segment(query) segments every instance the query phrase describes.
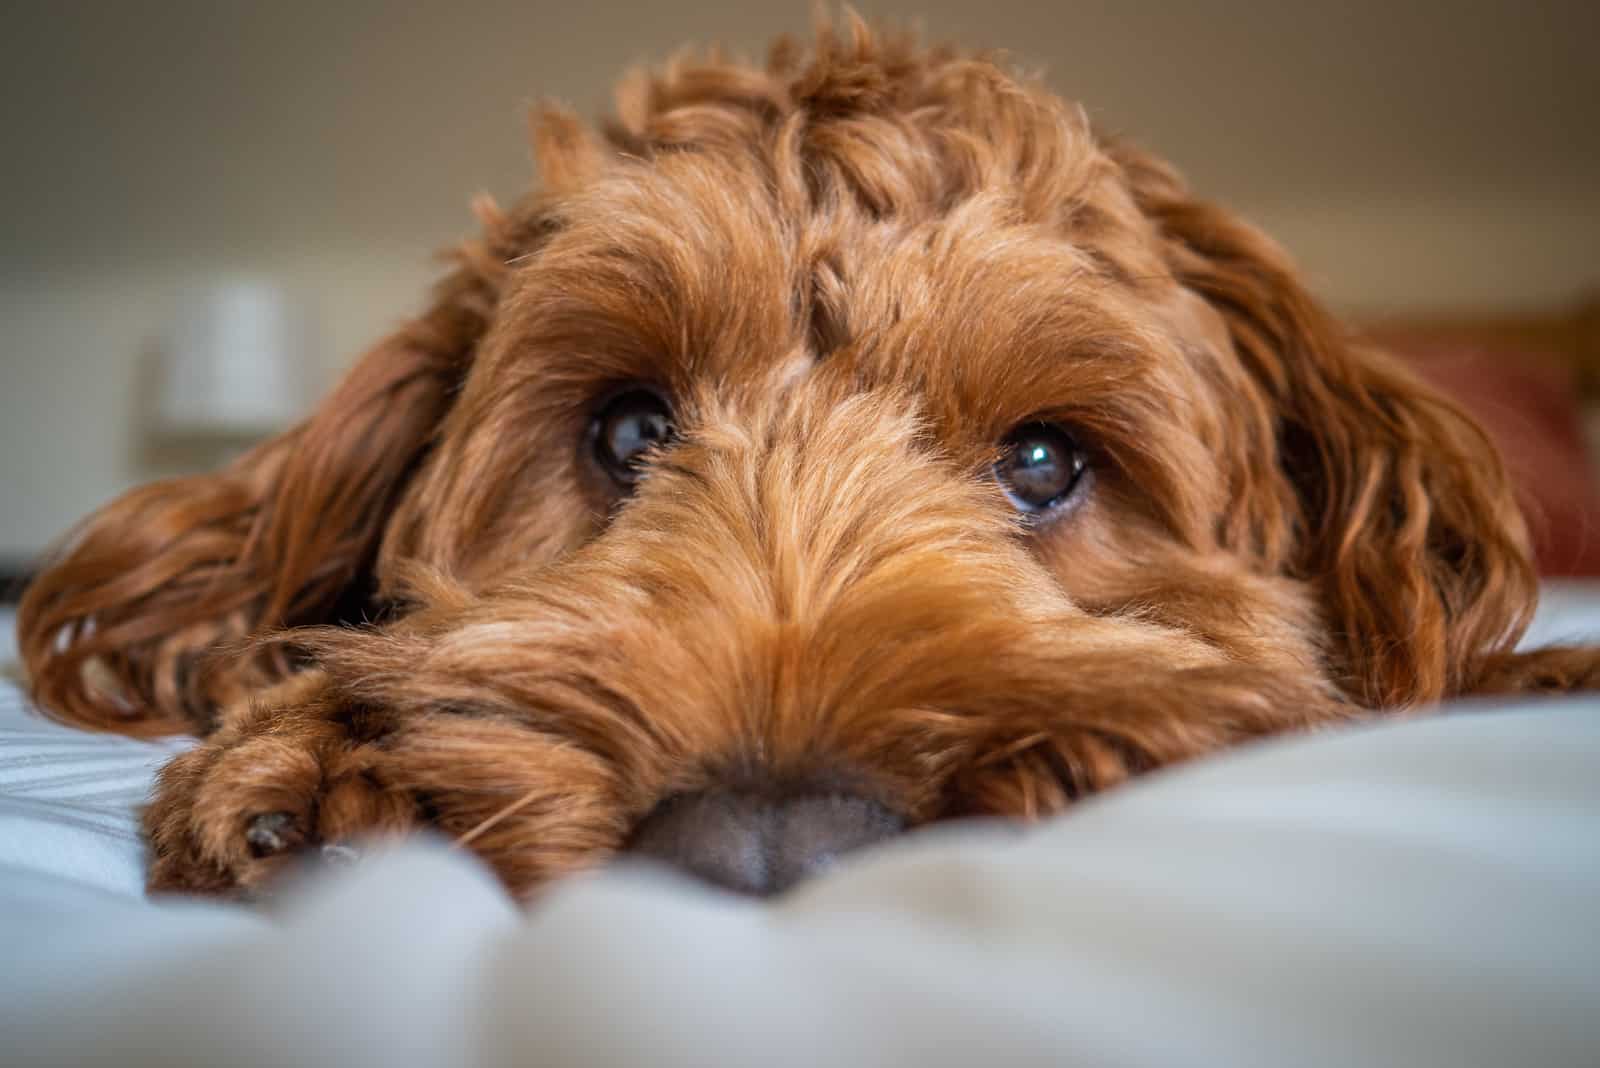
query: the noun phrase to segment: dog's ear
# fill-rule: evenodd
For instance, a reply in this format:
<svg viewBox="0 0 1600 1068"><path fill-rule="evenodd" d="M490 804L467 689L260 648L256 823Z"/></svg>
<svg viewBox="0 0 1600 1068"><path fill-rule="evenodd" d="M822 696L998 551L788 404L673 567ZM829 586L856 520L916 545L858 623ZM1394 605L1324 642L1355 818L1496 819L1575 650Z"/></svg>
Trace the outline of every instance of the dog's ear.
<svg viewBox="0 0 1600 1068"><path fill-rule="evenodd" d="M1267 423L1255 428L1262 469L1244 477L1232 535L1275 566L1319 588L1333 676L1351 699L1367 707L1400 707L1472 690L1487 659L1510 649L1526 625L1537 595L1524 522L1497 454L1483 432L1458 409L1384 354L1357 343L1305 289L1285 254L1266 237L1219 207L1195 200L1170 168L1122 145L1112 148L1142 211L1162 231L1169 264L1181 282L1223 316L1237 360L1267 403L1254 409Z"/></svg>
<svg viewBox="0 0 1600 1068"><path fill-rule="evenodd" d="M308 420L257 447L222 471L138 487L89 516L52 555L26 592L19 610L19 642L36 699L51 713L76 724L140 735L204 728L217 704L291 669L281 648L228 654L201 670L207 652L280 627L329 622L361 611L371 564L391 510L440 423L492 315L509 259L524 252L539 226L526 211L509 219L486 201L478 206L485 237L461 246L454 271L441 282L431 309L365 354Z"/></svg>
<svg viewBox="0 0 1600 1068"><path fill-rule="evenodd" d="M570 112L547 106L533 112L531 130L540 182L512 211L504 213L486 196L474 204L482 235L454 249L455 268L439 285L430 309L364 355L308 420L258 447L219 473L177 479L137 488L90 516L69 536L30 585L18 610L19 641L39 705L69 722L135 734L157 734L204 728L216 706L294 669L283 647L251 642L252 652L231 652L250 638L283 628L332 622L367 611L373 567L392 510L429 447L491 321L513 262L535 250L555 231L558 198L592 180L606 162L604 148Z"/></svg>

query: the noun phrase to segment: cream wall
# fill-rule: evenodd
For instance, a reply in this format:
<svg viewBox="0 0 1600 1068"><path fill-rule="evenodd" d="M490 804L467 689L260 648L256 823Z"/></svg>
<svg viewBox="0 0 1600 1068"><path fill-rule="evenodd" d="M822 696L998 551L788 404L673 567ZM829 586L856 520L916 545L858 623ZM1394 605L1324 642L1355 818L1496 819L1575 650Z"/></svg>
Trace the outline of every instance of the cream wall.
<svg viewBox="0 0 1600 1068"><path fill-rule="evenodd" d="M135 444L134 403L141 367L180 294L198 282L234 274L270 278L317 299L326 344L310 357L323 380L417 302L431 271L427 252L468 232L467 196L483 188L509 197L527 173L521 121L526 101L545 93L597 112L617 71L687 41L719 38L746 49L807 23L806 4L335 3L285 0L275 3L26 3L9 11L0 59L0 454L0 560L30 554L85 509L160 470ZM1005 47L1112 126L1175 159L1203 190L1258 219L1288 245L1330 299L1353 311L1472 307L1509 310L1555 305L1600 282L1600 4L1365 1L1358 3L940 2L864 4L866 12L921 17L934 35Z"/></svg>

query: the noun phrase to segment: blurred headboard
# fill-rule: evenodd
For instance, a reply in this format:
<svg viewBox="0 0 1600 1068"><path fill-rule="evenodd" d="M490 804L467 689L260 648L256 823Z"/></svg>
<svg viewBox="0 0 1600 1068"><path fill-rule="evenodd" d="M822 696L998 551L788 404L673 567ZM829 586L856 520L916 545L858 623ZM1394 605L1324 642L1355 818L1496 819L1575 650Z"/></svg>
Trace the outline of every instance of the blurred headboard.
<svg viewBox="0 0 1600 1068"><path fill-rule="evenodd" d="M1600 290L1569 306L1549 312L1512 315L1434 314L1381 317L1366 320L1363 331L1386 337L1395 335L1424 336L1434 341L1481 345L1521 352L1546 354L1570 368L1583 395L1590 401L1600 401Z"/></svg>
<svg viewBox="0 0 1600 1068"><path fill-rule="evenodd" d="M1498 446L1529 524L1536 560L1546 576L1600 576L1600 292L1567 308L1548 314L1506 315L1421 315L1369 320L1360 331L1404 360L1473 416Z"/></svg>

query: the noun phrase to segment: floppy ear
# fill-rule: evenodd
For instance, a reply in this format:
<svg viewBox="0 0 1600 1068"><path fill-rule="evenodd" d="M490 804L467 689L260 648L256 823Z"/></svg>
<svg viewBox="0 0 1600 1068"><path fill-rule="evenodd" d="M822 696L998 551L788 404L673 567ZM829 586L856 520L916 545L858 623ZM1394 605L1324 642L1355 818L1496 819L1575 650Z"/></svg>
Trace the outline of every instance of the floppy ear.
<svg viewBox="0 0 1600 1068"><path fill-rule="evenodd" d="M1167 239L1169 262L1178 279L1223 315L1238 360L1268 402L1259 410L1276 423L1261 434L1273 453L1245 496L1240 540L1249 539L1270 565L1314 584L1319 589L1334 678L1351 699L1367 707L1394 708L1474 690L1489 658L1509 651L1531 616L1537 589L1524 523L1497 455L1483 432L1458 409L1384 354L1357 344L1304 288L1284 253L1266 237L1214 205L1195 201L1171 169L1124 146L1112 146L1140 206Z"/></svg>
<svg viewBox="0 0 1600 1068"><path fill-rule="evenodd" d="M482 196L473 205L483 232L452 251L456 267L438 286L432 308L364 355L308 421L259 446L220 473L171 480L135 489L80 523L29 587L18 610L19 641L37 701L52 714L79 725L147 735L206 729L217 706L296 670L284 646L246 640L286 628L360 618L374 593L373 569L391 513L430 445L493 317L513 262L539 248L555 229L558 197L592 181L607 159L599 142L570 112L547 105L533 112L531 133L540 180L510 214Z"/></svg>
<svg viewBox="0 0 1600 1068"><path fill-rule="evenodd" d="M36 699L49 712L75 724L147 735L205 728L219 702L292 671L286 652L270 647L233 654L199 670L208 651L281 627L329 622L360 611L369 591L371 563L397 497L426 449L491 317L507 261L527 248L531 222L508 220L486 201L478 206L486 239L461 246L456 269L441 282L431 309L364 355L308 420L256 448L220 472L165 481L134 489L90 516L71 533L27 590L19 610L20 645Z"/></svg>

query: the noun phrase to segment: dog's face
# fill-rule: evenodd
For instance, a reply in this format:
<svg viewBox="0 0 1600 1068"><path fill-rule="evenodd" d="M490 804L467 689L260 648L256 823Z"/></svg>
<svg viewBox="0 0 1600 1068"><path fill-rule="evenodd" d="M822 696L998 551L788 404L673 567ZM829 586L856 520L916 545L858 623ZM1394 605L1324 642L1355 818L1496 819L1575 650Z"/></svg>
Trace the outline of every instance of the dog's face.
<svg viewBox="0 0 1600 1068"><path fill-rule="evenodd" d="M183 719L289 670L280 650L196 672L193 658L224 636L329 622L372 599L394 606L382 626L294 636L328 674L327 701L454 723L412 785L438 791L461 779L548 775L552 825L594 854L620 846L664 799L726 789L862 797L897 826L975 811L1035 815L1138 771L1243 739L1465 690L1479 658L1514 639L1532 600L1520 526L1494 455L1472 426L1386 361L1347 342L1267 241L1220 210L1193 200L1168 169L1093 132L1077 110L994 66L860 33L759 70L710 62L625 86L618 122L602 137L553 112L536 127L543 185L508 214L484 207L485 239L465 248L433 311L369 354L310 421L218 477L134 499L77 548L160 533L163 549L96 583L47 574L29 633L76 631L77 645L33 650L58 707L118 715L81 677L96 657L160 715Z"/></svg>

